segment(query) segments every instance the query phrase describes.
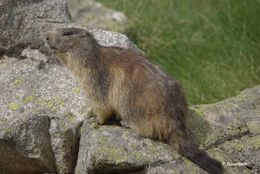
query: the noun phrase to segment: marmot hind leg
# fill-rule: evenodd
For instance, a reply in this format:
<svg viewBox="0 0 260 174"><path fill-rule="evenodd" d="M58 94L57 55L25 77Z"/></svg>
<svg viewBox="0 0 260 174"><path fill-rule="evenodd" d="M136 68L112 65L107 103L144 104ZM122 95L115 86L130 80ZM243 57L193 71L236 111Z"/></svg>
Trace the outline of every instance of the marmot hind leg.
<svg viewBox="0 0 260 174"><path fill-rule="evenodd" d="M92 107L94 115L98 118L99 122L99 124L104 125L102 124L107 124L114 120L116 121L117 118L115 114L115 111L112 107L108 106L96 106Z"/></svg>

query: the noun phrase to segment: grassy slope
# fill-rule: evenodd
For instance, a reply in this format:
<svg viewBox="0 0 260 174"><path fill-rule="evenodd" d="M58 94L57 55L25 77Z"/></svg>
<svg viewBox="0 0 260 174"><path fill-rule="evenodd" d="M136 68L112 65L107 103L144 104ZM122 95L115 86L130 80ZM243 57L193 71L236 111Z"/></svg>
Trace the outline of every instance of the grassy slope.
<svg viewBox="0 0 260 174"><path fill-rule="evenodd" d="M260 83L260 0L158 0L99 0L109 7L124 12L130 21L130 29L129 34L139 47L145 51L152 60L158 63L170 74L181 80L185 89L190 104L211 103L234 95L244 88L253 86Z"/></svg>

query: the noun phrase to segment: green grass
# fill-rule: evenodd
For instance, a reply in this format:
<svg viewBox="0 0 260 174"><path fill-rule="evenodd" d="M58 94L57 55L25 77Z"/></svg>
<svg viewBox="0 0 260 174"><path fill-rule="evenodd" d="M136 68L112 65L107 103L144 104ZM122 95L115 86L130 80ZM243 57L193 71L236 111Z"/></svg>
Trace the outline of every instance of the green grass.
<svg viewBox="0 0 260 174"><path fill-rule="evenodd" d="M240 91L245 88L260 84L260 0L113 0L98 0L104 3L107 7L122 11L129 19L129 30L127 33L132 40L155 62L161 65L163 69L181 81L185 90L190 104L212 103L228 97L236 95Z"/></svg>

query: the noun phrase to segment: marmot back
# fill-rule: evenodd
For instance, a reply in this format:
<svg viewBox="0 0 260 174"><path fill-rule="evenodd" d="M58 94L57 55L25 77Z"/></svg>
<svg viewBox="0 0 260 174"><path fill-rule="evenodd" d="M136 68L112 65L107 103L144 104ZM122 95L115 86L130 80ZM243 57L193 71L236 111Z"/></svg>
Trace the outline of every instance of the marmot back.
<svg viewBox="0 0 260 174"><path fill-rule="evenodd" d="M104 124L115 114L123 120L133 129L141 135L145 137L161 140L172 145L174 149L194 162L204 169L213 174L219 174L224 172L221 163L209 157L206 152L200 150L196 144L192 141L187 132L186 123L186 118L188 114L188 108L187 103L179 82L175 79L162 72L159 67L148 61L145 57L130 50L114 47L103 47L99 45L91 34L85 30L73 28L63 28L46 34L46 39L50 46L58 56L61 62L71 70L80 80L83 89L90 102L94 112L101 124Z"/></svg>

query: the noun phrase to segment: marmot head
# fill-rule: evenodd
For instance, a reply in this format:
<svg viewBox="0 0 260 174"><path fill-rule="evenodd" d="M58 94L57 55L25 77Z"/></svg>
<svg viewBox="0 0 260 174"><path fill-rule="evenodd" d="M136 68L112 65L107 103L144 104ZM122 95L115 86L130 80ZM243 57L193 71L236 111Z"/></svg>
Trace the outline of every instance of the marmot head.
<svg viewBox="0 0 260 174"><path fill-rule="evenodd" d="M61 53L69 52L70 51L81 44L82 45L81 41L82 42L88 43L89 41L92 45L93 36L92 34L85 30L76 28L60 28L53 31L47 32L45 36L46 39L51 49L55 50Z"/></svg>
<svg viewBox="0 0 260 174"><path fill-rule="evenodd" d="M69 67L68 63L79 63L84 64L86 60L83 60L83 58L86 58L86 54L90 56L95 50L94 49L96 45L96 41L91 33L83 29L75 28L60 28L53 31L47 32L45 35L45 37L49 46L58 56L62 63Z"/></svg>

